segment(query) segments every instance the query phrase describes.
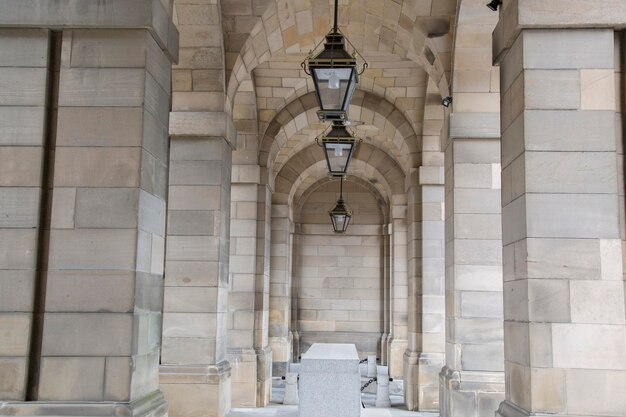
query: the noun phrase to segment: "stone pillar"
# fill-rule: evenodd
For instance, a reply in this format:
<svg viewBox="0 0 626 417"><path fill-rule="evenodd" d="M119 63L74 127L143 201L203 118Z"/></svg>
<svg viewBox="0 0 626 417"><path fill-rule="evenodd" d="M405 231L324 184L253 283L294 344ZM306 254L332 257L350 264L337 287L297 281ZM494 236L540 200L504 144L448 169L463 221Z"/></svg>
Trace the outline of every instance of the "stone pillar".
<svg viewBox="0 0 626 417"><path fill-rule="evenodd" d="M0 370L0 400L22 401L26 399L30 352L35 312L40 312L35 302L39 253L38 244L42 227L41 210L45 197L43 179L44 162L55 132L46 125L47 114L53 111L46 96L53 77L57 79L50 56L51 34L47 29L0 29ZM34 362L31 367L38 368Z"/></svg>
<svg viewBox="0 0 626 417"><path fill-rule="evenodd" d="M623 387L626 382L626 333L618 181L624 174L617 164L616 121L614 34L612 29L562 29L556 30L519 30L507 42L508 50L499 51L502 79L502 147L505 347L507 392L497 416L558 415L623 416L626 405ZM523 19L538 18L530 9ZM548 11L545 18L557 18ZM622 20L626 11L621 2Z"/></svg>
<svg viewBox="0 0 626 417"><path fill-rule="evenodd" d="M396 201L392 203L391 214L392 219L391 228L391 264L392 270L390 280L390 308L391 312L390 329L390 334L387 340L388 345L389 369L390 377L402 380L403 370L403 355L407 348L408 304L407 300L408 286L407 237L407 210L406 201ZM397 200L402 200L401 196L392 196Z"/></svg>
<svg viewBox="0 0 626 417"><path fill-rule="evenodd" d="M504 373L502 310L502 271L500 183L500 142L498 136L498 114L474 114L452 113L450 117L450 136L445 149L446 302L446 364L440 375L441 390L440 399L441 415L445 417L462 415L476 417L491 416L504 394Z"/></svg>
<svg viewBox="0 0 626 417"><path fill-rule="evenodd" d="M232 391L233 407L255 407L264 406L269 402L271 387L271 354L268 339L269 293L269 207L267 203L270 193L268 186L260 185L260 167L251 165L234 166L233 173L231 219L231 254L230 263L231 285L230 290L228 351L233 369Z"/></svg>
<svg viewBox="0 0 626 417"><path fill-rule="evenodd" d="M179 417L209 416L223 417L230 409L230 365L226 358L227 348L227 330L231 185L231 156L235 133L230 117L224 113L197 113L173 112L171 116L170 184L169 191L168 228L165 281L163 337L160 377L161 387L170 405L169 416Z"/></svg>
<svg viewBox="0 0 626 417"><path fill-rule="evenodd" d="M289 219L289 207L285 204L272 204L271 219L270 295L269 336L269 341L272 351L272 372L274 376L282 376L287 374L289 370L289 364L292 360L292 335L290 331L291 317L291 273L290 269L291 249L290 241L291 229L291 223Z"/></svg>

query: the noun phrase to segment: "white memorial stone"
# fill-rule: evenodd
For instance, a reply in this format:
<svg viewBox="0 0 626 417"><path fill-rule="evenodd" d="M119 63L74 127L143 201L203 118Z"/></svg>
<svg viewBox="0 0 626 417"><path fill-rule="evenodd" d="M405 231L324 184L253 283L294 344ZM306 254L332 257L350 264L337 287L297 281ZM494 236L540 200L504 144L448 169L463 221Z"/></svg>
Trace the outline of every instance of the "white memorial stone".
<svg viewBox="0 0 626 417"><path fill-rule="evenodd" d="M327 344L315 343L302 357L301 362L300 385L300 398L299 417L359 417L361 409L360 388L359 359L357 353L356 346L352 344Z"/></svg>
<svg viewBox="0 0 626 417"><path fill-rule="evenodd" d="M285 388L285 395L283 400L283 404L288 405L296 405L299 403L298 388L298 374L290 372L286 375L285 379L286 383Z"/></svg>

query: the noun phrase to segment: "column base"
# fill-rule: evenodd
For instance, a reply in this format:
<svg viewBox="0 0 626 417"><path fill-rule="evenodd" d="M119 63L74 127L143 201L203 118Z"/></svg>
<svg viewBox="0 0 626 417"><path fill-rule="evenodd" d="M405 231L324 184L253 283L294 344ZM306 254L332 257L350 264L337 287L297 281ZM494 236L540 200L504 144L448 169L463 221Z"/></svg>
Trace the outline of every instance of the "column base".
<svg viewBox="0 0 626 417"><path fill-rule="evenodd" d="M405 404L409 411L417 411L419 408L419 387L418 382L419 378L418 367L419 352L411 351L407 349L403 357L403 365L404 385L403 383Z"/></svg>
<svg viewBox="0 0 626 417"><path fill-rule="evenodd" d="M440 385L440 417L493 417L500 403L504 398L505 387L504 382L504 372L476 371L456 371L445 366L439 375Z"/></svg>
<svg viewBox="0 0 626 417"><path fill-rule="evenodd" d="M133 417L164 417L168 416L168 403L165 399L161 391L155 391L141 399L127 403L115 402L89 402L85 401L77 402L49 402L43 401L21 402L0 402L0 416L43 417L49 416L52 417L66 416L77 417L116 417L120 416Z"/></svg>
<svg viewBox="0 0 626 417"><path fill-rule="evenodd" d="M438 353L414 352L407 350L404 355L404 383L405 403L408 409L412 411L431 411L435 412L439 410L439 372L444 365L445 359L444 354Z"/></svg>
<svg viewBox="0 0 626 417"><path fill-rule="evenodd" d="M256 407L257 373L257 360L256 351L251 348L229 348L227 357L231 366L231 390L232 408Z"/></svg>
<svg viewBox="0 0 626 417"><path fill-rule="evenodd" d="M388 340L388 346L389 360L388 364L390 377L394 379L403 379L403 361L404 353L407 348L408 342L407 340L397 339L390 337Z"/></svg>
<svg viewBox="0 0 626 417"><path fill-rule="evenodd" d="M160 388L169 404L169 417L225 417L231 409L231 368L228 361L223 361L215 365L180 366L174 365L160 365Z"/></svg>
<svg viewBox="0 0 626 417"><path fill-rule="evenodd" d="M267 346L260 349L255 349L256 355L257 372L256 373L257 378L256 385L256 407L266 407L269 403L271 398L272 382L272 352L271 347Z"/></svg>
<svg viewBox="0 0 626 417"><path fill-rule="evenodd" d="M292 352L293 336L290 334L289 336L275 337L269 337L269 343L272 353L272 376L285 376L289 370L289 364L292 360Z"/></svg>

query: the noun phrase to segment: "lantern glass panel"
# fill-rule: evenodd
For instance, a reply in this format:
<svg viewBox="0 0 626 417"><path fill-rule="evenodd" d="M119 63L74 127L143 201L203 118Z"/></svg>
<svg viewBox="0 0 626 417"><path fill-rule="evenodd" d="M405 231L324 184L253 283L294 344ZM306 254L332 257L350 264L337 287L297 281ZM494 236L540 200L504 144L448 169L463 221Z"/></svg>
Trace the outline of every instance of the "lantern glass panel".
<svg viewBox="0 0 626 417"><path fill-rule="evenodd" d="M335 233L345 233L349 224L350 220L351 217L345 214L331 214L331 217L330 215L332 221L333 227Z"/></svg>
<svg viewBox="0 0 626 417"><path fill-rule="evenodd" d="M347 111L350 102L356 86L355 72L354 68L321 68L311 68L316 86L320 108L324 111L335 110L340 110Z"/></svg>
<svg viewBox="0 0 626 417"><path fill-rule="evenodd" d="M348 165L354 145L354 142L333 142L323 141L324 151L326 155L329 172L332 174L342 174L347 172Z"/></svg>

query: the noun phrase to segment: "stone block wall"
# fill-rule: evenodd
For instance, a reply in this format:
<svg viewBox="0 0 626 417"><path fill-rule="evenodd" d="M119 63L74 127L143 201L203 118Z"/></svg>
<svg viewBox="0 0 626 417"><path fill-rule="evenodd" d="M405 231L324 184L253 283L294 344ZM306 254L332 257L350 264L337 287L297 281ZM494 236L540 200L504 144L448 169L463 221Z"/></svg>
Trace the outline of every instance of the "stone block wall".
<svg viewBox="0 0 626 417"><path fill-rule="evenodd" d="M305 352L311 344L317 342L356 343L360 357L378 354L381 335L383 330L383 260L382 214L375 197L362 187L350 182L344 183L344 199L353 213L353 224L349 227L347 235L334 235L327 211L333 208L338 197L338 183L331 182L322 186L309 196L300 215L300 232L298 250L298 330L300 334L301 352Z"/></svg>

